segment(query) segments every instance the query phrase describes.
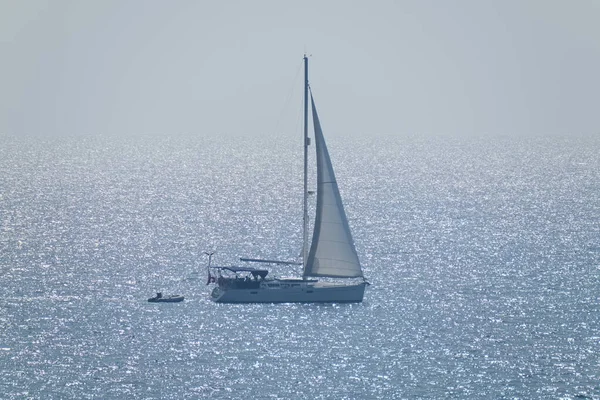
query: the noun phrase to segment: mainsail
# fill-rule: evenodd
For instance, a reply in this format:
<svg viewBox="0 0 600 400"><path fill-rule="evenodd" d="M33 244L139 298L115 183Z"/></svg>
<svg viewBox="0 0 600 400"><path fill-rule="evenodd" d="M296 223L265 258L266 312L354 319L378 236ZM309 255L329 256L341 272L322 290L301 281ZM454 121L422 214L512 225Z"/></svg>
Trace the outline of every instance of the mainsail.
<svg viewBox="0 0 600 400"><path fill-rule="evenodd" d="M329 154L327 149L312 95L311 99L316 149L317 173L317 195L316 214L312 242L304 270L304 276L340 277L363 277L359 261L343 206Z"/></svg>

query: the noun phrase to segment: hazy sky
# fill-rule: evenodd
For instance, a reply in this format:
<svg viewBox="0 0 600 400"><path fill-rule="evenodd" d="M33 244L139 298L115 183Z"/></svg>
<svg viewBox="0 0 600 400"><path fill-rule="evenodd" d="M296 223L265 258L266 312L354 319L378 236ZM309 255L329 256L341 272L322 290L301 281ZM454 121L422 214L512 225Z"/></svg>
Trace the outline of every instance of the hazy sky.
<svg viewBox="0 0 600 400"><path fill-rule="evenodd" d="M171 134L186 133L202 135L271 133L278 129L294 128L300 105L301 79L296 79L305 49L312 55L310 79L324 129L329 134L389 133L394 134L600 134L600 0L544 1L498 0L318 1L190 1L122 0L82 1L0 0L0 134ZM282 111L295 81L297 84L288 122Z"/></svg>

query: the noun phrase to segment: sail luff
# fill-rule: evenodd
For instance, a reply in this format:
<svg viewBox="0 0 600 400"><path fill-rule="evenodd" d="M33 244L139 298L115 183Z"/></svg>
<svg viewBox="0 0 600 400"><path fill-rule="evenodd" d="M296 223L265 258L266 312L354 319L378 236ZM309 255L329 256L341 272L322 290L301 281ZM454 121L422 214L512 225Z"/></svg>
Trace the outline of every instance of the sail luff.
<svg viewBox="0 0 600 400"><path fill-rule="evenodd" d="M363 277L362 271L340 195L330 158L320 124L314 101L311 93L311 101L317 164L317 201L313 235L310 249L304 270L304 276L347 277Z"/></svg>

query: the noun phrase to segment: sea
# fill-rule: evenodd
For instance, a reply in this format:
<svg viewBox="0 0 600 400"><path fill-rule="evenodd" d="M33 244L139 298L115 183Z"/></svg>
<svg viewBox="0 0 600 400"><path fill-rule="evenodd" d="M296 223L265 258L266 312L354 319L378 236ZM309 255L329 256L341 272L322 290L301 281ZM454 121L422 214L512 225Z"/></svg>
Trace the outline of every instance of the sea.
<svg viewBox="0 0 600 400"><path fill-rule="evenodd" d="M207 252L214 252L213 264L238 266L240 257L296 260L301 250L302 190L302 141L289 136L150 135L0 136L0 399L600 399L600 136L386 135L326 138L365 277L371 283L361 304L214 304L209 298L211 287L206 285ZM172 304L146 302L156 293L185 295L185 302ZM298 276L297 266L273 266L271 276Z"/></svg>

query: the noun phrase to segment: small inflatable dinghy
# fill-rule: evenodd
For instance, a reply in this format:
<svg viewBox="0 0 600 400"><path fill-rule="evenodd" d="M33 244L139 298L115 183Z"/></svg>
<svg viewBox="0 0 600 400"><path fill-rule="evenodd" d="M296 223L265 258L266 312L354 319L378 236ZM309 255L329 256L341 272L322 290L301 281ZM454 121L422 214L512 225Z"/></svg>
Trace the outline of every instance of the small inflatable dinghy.
<svg viewBox="0 0 600 400"><path fill-rule="evenodd" d="M178 295L169 295L163 296L162 293L158 292L155 297L150 298L149 297L148 302L180 302L184 300L184 296Z"/></svg>

